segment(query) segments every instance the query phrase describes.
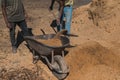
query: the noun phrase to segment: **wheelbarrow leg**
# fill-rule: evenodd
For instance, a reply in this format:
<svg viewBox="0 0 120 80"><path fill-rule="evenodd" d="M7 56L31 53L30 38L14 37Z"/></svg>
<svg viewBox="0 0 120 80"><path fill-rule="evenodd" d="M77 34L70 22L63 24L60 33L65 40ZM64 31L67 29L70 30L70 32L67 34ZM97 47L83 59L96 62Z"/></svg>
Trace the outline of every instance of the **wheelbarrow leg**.
<svg viewBox="0 0 120 80"><path fill-rule="evenodd" d="M53 65L52 65L54 62L54 50L52 51L51 60L51 64L50 62L46 56L42 56L42 59L43 57L46 61L48 65L51 70L53 69Z"/></svg>
<svg viewBox="0 0 120 80"><path fill-rule="evenodd" d="M52 50L51 55L51 63L46 56L42 56L42 58L44 58L46 60L48 67L52 70L56 68L57 67L59 66L57 65L56 65L54 57L54 50Z"/></svg>
<svg viewBox="0 0 120 80"><path fill-rule="evenodd" d="M46 60L47 64L52 71L53 68L50 62L46 56L42 56L42 58L44 58Z"/></svg>
<svg viewBox="0 0 120 80"><path fill-rule="evenodd" d="M54 62L54 50L52 51L51 60L51 64L55 63Z"/></svg>
<svg viewBox="0 0 120 80"><path fill-rule="evenodd" d="M38 54L37 56L34 49L33 51L32 49L33 57L33 62L34 64L38 62L39 58Z"/></svg>
<svg viewBox="0 0 120 80"><path fill-rule="evenodd" d="M63 49L62 54L63 59L64 57L64 55L65 53Z"/></svg>

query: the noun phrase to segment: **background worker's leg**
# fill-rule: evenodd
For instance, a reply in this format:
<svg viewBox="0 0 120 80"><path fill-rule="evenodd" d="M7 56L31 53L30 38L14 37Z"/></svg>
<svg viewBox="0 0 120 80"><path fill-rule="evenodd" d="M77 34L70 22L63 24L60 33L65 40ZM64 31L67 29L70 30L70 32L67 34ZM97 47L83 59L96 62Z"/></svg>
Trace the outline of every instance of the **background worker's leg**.
<svg viewBox="0 0 120 80"><path fill-rule="evenodd" d="M67 32L70 33L71 26L72 14L72 10L73 10L72 6L68 7L64 7L64 11L65 21L65 29L69 31Z"/></svg>

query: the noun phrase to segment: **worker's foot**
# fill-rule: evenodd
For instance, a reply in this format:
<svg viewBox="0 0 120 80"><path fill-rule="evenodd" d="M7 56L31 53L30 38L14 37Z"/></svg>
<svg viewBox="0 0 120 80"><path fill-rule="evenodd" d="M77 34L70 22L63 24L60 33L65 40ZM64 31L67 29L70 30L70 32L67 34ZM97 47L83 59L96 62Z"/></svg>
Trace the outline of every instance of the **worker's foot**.
<svg viewBox="0 0 120 80"><path fill-rule="evenodd" d="M33 56L33 63L36 64L38 62L39 58L39 56Z"/></svg>
<svg viewBox="0 0 120 80"><path fill-rule="evenodd" d="M12 48L12 51L14 54L17 53L17 49L14 45Z"/></svg>

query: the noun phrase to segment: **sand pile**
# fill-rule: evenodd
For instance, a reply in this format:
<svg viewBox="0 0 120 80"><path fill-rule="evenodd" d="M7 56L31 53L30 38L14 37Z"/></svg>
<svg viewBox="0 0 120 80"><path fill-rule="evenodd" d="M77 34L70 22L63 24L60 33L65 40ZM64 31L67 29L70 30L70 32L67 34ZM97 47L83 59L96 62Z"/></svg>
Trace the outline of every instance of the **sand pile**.
<svg viewBox="0 0 120 80"><path fill-rule="evenodd" d="M120 1L118 0L93 0L91 4L89 9L88 10L90 17L88 18L92 19L94 24L108 30L108 32L112 31L113 30L118 26L120 25L119 23L120 19L119 21L120 16L118 16L120 12Z"/></svg>
<svg viewBox="0 0 120 80"><path fill-rule="evenodd" d="M69 54L66 57L67 62L70 67L70 73L67 79L68 80L89 80L87 79L92 80L112 80L116 79L119 80L120 78L120 70L119 65L120 61L120 57L116 55L110 50L105 47L104 47L98 43L93 41L91 41L81 44L81 46L76 47L70 50Z"/></svg>
<svg viewBox="0 0 120 80"><path fill-rule="evenodd" d="M107 1L105 0L93 0L89 5L83 6L80 7L74 10L73 14L72 25L71 32L75 34L79 35L79 38L72 38L72 43L77 44L79 44L89 40L93 40L98 42L100 41L111 42L116 41L114 42L119 42L120 38L119 36L120 32L119 33L120 29L120 22L119 24L120 20L120 15L119 17L120 9L119 11L120 7L120 1L118 0L114 0L116 1L112 0Z"/></svg>
<svg viewBox="0 0 120 80"><path fill-rule="evenodd" d="M22 69L10 69L12 70L1 69L0 73L1 71L0 78L2 80L12 80L10 79L15 80L44 80L44 77L43 79L41 75L40 77L39 71L34 71L24 68Z"/></svg>

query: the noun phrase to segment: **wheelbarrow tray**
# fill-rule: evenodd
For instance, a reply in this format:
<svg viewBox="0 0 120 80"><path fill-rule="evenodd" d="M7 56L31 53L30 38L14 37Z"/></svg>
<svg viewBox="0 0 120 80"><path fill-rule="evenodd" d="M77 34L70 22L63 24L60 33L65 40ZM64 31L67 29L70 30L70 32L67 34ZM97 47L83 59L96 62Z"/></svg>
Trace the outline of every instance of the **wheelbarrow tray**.
<svg viewBox="0 0 120 80"><path fill-rule="evenodd" d="M25 36L24 38L27 43L29 46L31 48L41 55L44 56L50 55L53 50L55 54L58 54L62 51L67 47L69 46L69 39L65 36L60 36L60 41L61 39L62 46L56 46L58 47L54 46L50 46L42 43L43 42L39 42L35 39L45 39L43 40L51 39L56 35L54 34L44 34L46 35L42 35L30 36Z"/></svg>

